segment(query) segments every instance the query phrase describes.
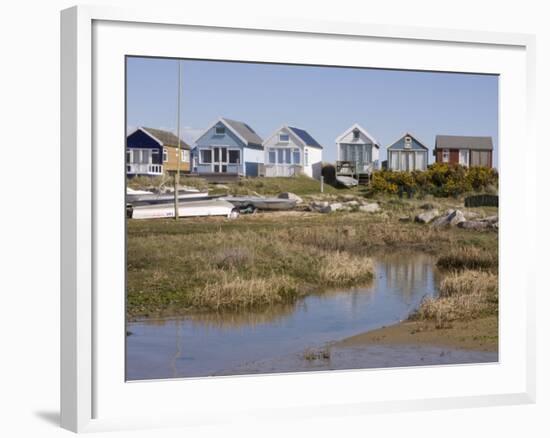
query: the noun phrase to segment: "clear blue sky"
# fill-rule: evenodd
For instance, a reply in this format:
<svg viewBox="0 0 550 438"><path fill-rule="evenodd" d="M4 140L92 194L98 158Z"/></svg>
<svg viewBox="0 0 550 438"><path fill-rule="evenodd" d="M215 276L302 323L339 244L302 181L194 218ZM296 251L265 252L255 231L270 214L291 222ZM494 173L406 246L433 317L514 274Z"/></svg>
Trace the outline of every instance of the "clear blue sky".
<svg viewBox="0 0 550 438"><path fill-rule="evenodd" d="M183 139L191 142L199 132L221 116L246 122L264 139L283 124L304 128L324 147L323 157L324 161L334 161L336 157L335 138L356 121L381 142L381 160L386 158L385 148L407 130L433 149L436 134L492 136L495 147L495 166L498 160L498 77L486 75L304 66L184 60L182 64L182 99L181 126ZM175 131L177 115L177 60L146 58L127 58L127 128L129 132L140 125Z"/></svg>

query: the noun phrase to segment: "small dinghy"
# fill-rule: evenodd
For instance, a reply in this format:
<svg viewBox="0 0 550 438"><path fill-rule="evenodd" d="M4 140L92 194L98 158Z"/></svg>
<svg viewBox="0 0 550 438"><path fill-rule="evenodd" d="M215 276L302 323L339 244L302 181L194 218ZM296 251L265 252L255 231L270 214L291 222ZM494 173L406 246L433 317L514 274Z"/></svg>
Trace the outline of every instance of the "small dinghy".
<svg viewBox="0 0 550 438"><path fill-rule="evenodd" d="M178 207L179 217L223 216L233 220L239 217L239 209L231 203L223 200L215 199L213 200L198 200L180 203ZM173 203L167 203L163 204L156 204L136 206L127 203L127 217L134 219L170 218L175 216L175 208Z"/></svg>
<svg viewBox="0 0 550 438"><path fill-rule="evenodd" d="M283 210L289 210L296 207L297 201L292 199L287 199L271 197L247 196L225 196L218 199L229 202L241 210L266 210L270 211Z"/></svg>
<svg viewBox="0 0 550 438"><path fill-rule="evenodd" d="M338 183L347 187L354 187L358 185L358 180L349 176L339 175L335 177Z"/></svg>

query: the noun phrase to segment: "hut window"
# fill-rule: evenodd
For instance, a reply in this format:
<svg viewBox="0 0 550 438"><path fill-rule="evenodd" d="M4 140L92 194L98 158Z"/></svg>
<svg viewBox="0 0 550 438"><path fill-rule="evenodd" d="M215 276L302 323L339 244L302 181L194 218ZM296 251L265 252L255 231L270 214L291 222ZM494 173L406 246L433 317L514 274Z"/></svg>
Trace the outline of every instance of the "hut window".
<svg viewBox="0 0 550 438"><path fill-rule="evenodd" d="M225 133L225 127L223 126L216 126L215 130L215 134L218 135L224 135Z"/></svg>
<svg viewBox="0 0 550 438"><path fill-rule="evenodd" d="M442 162L445 163L449 163L450 153L449 149L443 149L442 152Z"/></svg>
<svg viewBox="0 0 550 438"><path fill-rule="evenodd" d="M288 143L289 141L289 134L285 134L281 133L280 135L279 133L279 141L283 143Z"/></svg>
<svg viewBox="0 0 550 438"><path fill-rule="evenodd" d="M271 149L268 153L268 158L269 164L276 164L276 151Z"/></svg>
<svg viewBox="0 0 550 438"><path fill-rule="evenodd" d="M168 152L166 148L164 148L163 151L163 162L169 161L168 160Z"/></svg>
<svg viewBox="0 0 550 438"><path fill-rule="evenodd" d="M479 165L482 166L489 167L490 161L490 159L489 152L485 151L480 151L479 154Z"/></svg>
<svg viewBox="0 0 550 438"><path fill-rule="evenodd" d="M200 153L200 159L201 163L205 164L209 164L212 163L212 151L210 150L201 150Z"/></svg>
<svg viewBox="0 0 550 438"><path fill-rule="evenodd" d="M291 150L288 148L284 148L282 149L278 149L278 163L281 164L290 164L291 160Z"/></svg>
<svg viewBox="0 0 550 438"><path fill-rule="evenodd" d="M459 155L459 163L464 166L468 166L468 152L470 152L466 149L462 149L464 150L460 150Z"/></svg>
<svg viewBox="0 0 550 438"><path fill-rule="evenodd" d="M309 153L308 149L305 149L304 154L304 165L307 166L309 165Z"/></svg>
<svg viewBox="0 0 550 438"><path fill-rule="evenodd" d="M412 140L410 136L406 136L404 140L404 147L407 148L411 148L412 146Z"/></svg>
<svg viewBox="0 0 550 438"><path fill-rule="evenodd" d="M355 129L353 132L353 138L356 140L360 138L360 134L359 130Z"/></svg>
<svg viewBox="0 0 550 438"><path fill-rule="evenodd" d="M340 160L345 161L347 160L347 147L345 144L341 144L343 145L340 145Z"/></svg>
<svg viewBox="0 0 550 438"><path fill-rule="evenodd" d="M229 150L229 163L234 164L239 164L240 162L240 150Z"/></svg>
<svg viewBox="0 0 550 438"><path fill-rule="evenodd" d="M415 169L418 170L424 170L426 166L425 165L425 152L417 152L416 155L416 159L415 161L416 165Z"/></svg>
<svg viewBox="0 0 550 438"><path fill-rule="evenodd" d="M127 163L131 163L132 161L132 151L129 149L127 149L126 154L126 159Z"/></svg>
<svg viewBox="0 0 550 438"><path fill-rule="evenodd" d="M298 149L293 149L293 163L296 164L300 164L300 150Z"/></svg>
<svg viewBox="0 0 550 438"><path fill-rule="evenodd" d="M399 170L399 153L397 152L391 152L390 155L391 156L390 163L390 168L394 170Z"/></svg>

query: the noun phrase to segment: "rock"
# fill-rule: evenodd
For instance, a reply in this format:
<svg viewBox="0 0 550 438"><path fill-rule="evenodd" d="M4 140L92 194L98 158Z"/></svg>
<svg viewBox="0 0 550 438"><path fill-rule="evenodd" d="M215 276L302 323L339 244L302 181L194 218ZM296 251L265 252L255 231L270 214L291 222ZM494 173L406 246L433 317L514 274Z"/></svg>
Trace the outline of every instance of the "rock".
<svg viewBox="0 0 550 438"><path fill-rule="evenodd" d="M351 207L359 206L360 205L358 201L354 200L349 201L345 202L345 205Z"/></svg>
<svg viewBox="0 0 550 438"><path fill-rule="evenodd" d="M476 219L480 217L481 216L479 213L470 211L467 211L463 213L465 218L468 219Z"/></svg>
<svg viewBox="0 0 550 438"><path fill-rule="evenodd" d="M283 192L278 195L278 198L283 199L295 200L297 204L301 204L303 203L303 199L297 195L293 193L289 192Z"/></svg>
<svg viewBox="0 0 550 438"><path fill-rule="evenodd" d="M314 207L322 208L324 207L328 207L329 205L328 201L316 201L311 204Z"/></svg>
<svg viewBox="0 0 550 438"><path fill-rule="evenodd" d="M436 227L455 226L462 222L466 220L463 214L460 210L448 210L444 215L434 220L433 225Z"/></svg>
<svg viewBox="0 0 550 438"><path fill-rule="evenodd" d="M467 220L458 224L459 229L460 228L469 229L479 230L487 228L491 226L492 225L488 222L479 221L473 220Z"/></svg>
<svg viewBox="0 0 550 438"><path fill-rule="evenodd" d="M369 203L371 204L366 204L359 206L359 210L363 212L372 213L376 212L380 210L380 207L378 203Z"/></svg>
<svg viewBox="0 0 550 438"><path fill-rule="evenodd" d="M498 223L498 215L494 215L496 216L491 216L481 219L481 221L491 223L491 224Z"/></svg>
<svg viewBox="0 0 550 438"><path fill-rule="evenodd" d="M317 212L324 213L328 213L332 211L328 202L326 201L320 201L322 202L315 201L310 204L310 209Z"/></svg>
<svg viewBox="0 0 550 438"><path fill-rule="evenodd" d="M448 217L449 223L451 226L455 226L462 222L466 220L461 210L455 210L455 211L451 213Z"/></svg>
<svg viewBox="0 0 550 438"><path fill-rule="evenodd" d="M439 211L437 209L434 209L427 211L424 213L419 214L415 217L415 221L420 223L424 223L426 224L430 222L435 219L439 215Z"/></svg>
<svg viewBox="0 0 550 438"><path fill-rule="evenodd" d="M337 211L342 209L343 208L343 204L341 203L334 203L329 205L330 211Z"/></svg>

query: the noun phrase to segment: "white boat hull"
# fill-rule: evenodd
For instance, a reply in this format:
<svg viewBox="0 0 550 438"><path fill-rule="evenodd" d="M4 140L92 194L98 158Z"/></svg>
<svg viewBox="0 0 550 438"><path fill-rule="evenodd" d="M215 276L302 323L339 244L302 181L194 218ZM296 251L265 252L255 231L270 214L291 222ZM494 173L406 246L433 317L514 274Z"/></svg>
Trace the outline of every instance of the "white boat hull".
<svg viewBox="0 0 550 438"><path fill-rule="evenodd" d="M193 217L216 216L224 216L231 219L238 217L239 213L237 208L232 204L228 202L219 200L207 200L205 201L197 201L181 204L178 207L179 217ZM173 204L161 204L159 205L150 205L134 207L131 216L134 219L170 218L175 216L175 209Z"/></svg>
<svg viewBox="0 0 550 438"><path fill-rule="evenodd" d="M156 194L152 193L146 194L139 194L129 193L126 197L126 202L135 205L160 204L167 204L173 201L174 197L174 193ZM207 192L179 192L178 197L179 201L196 200L200 200L198 199L206 200L210 198Z"/></svg>
<svg viewBox="0 0 550 438"><path fill-rule="evenodd" d="M347 187L353 187L358 185L358 180L354 178L347 176L342 175L338 175L337 177L336 175L336 180L341 184Z"/></svg>

